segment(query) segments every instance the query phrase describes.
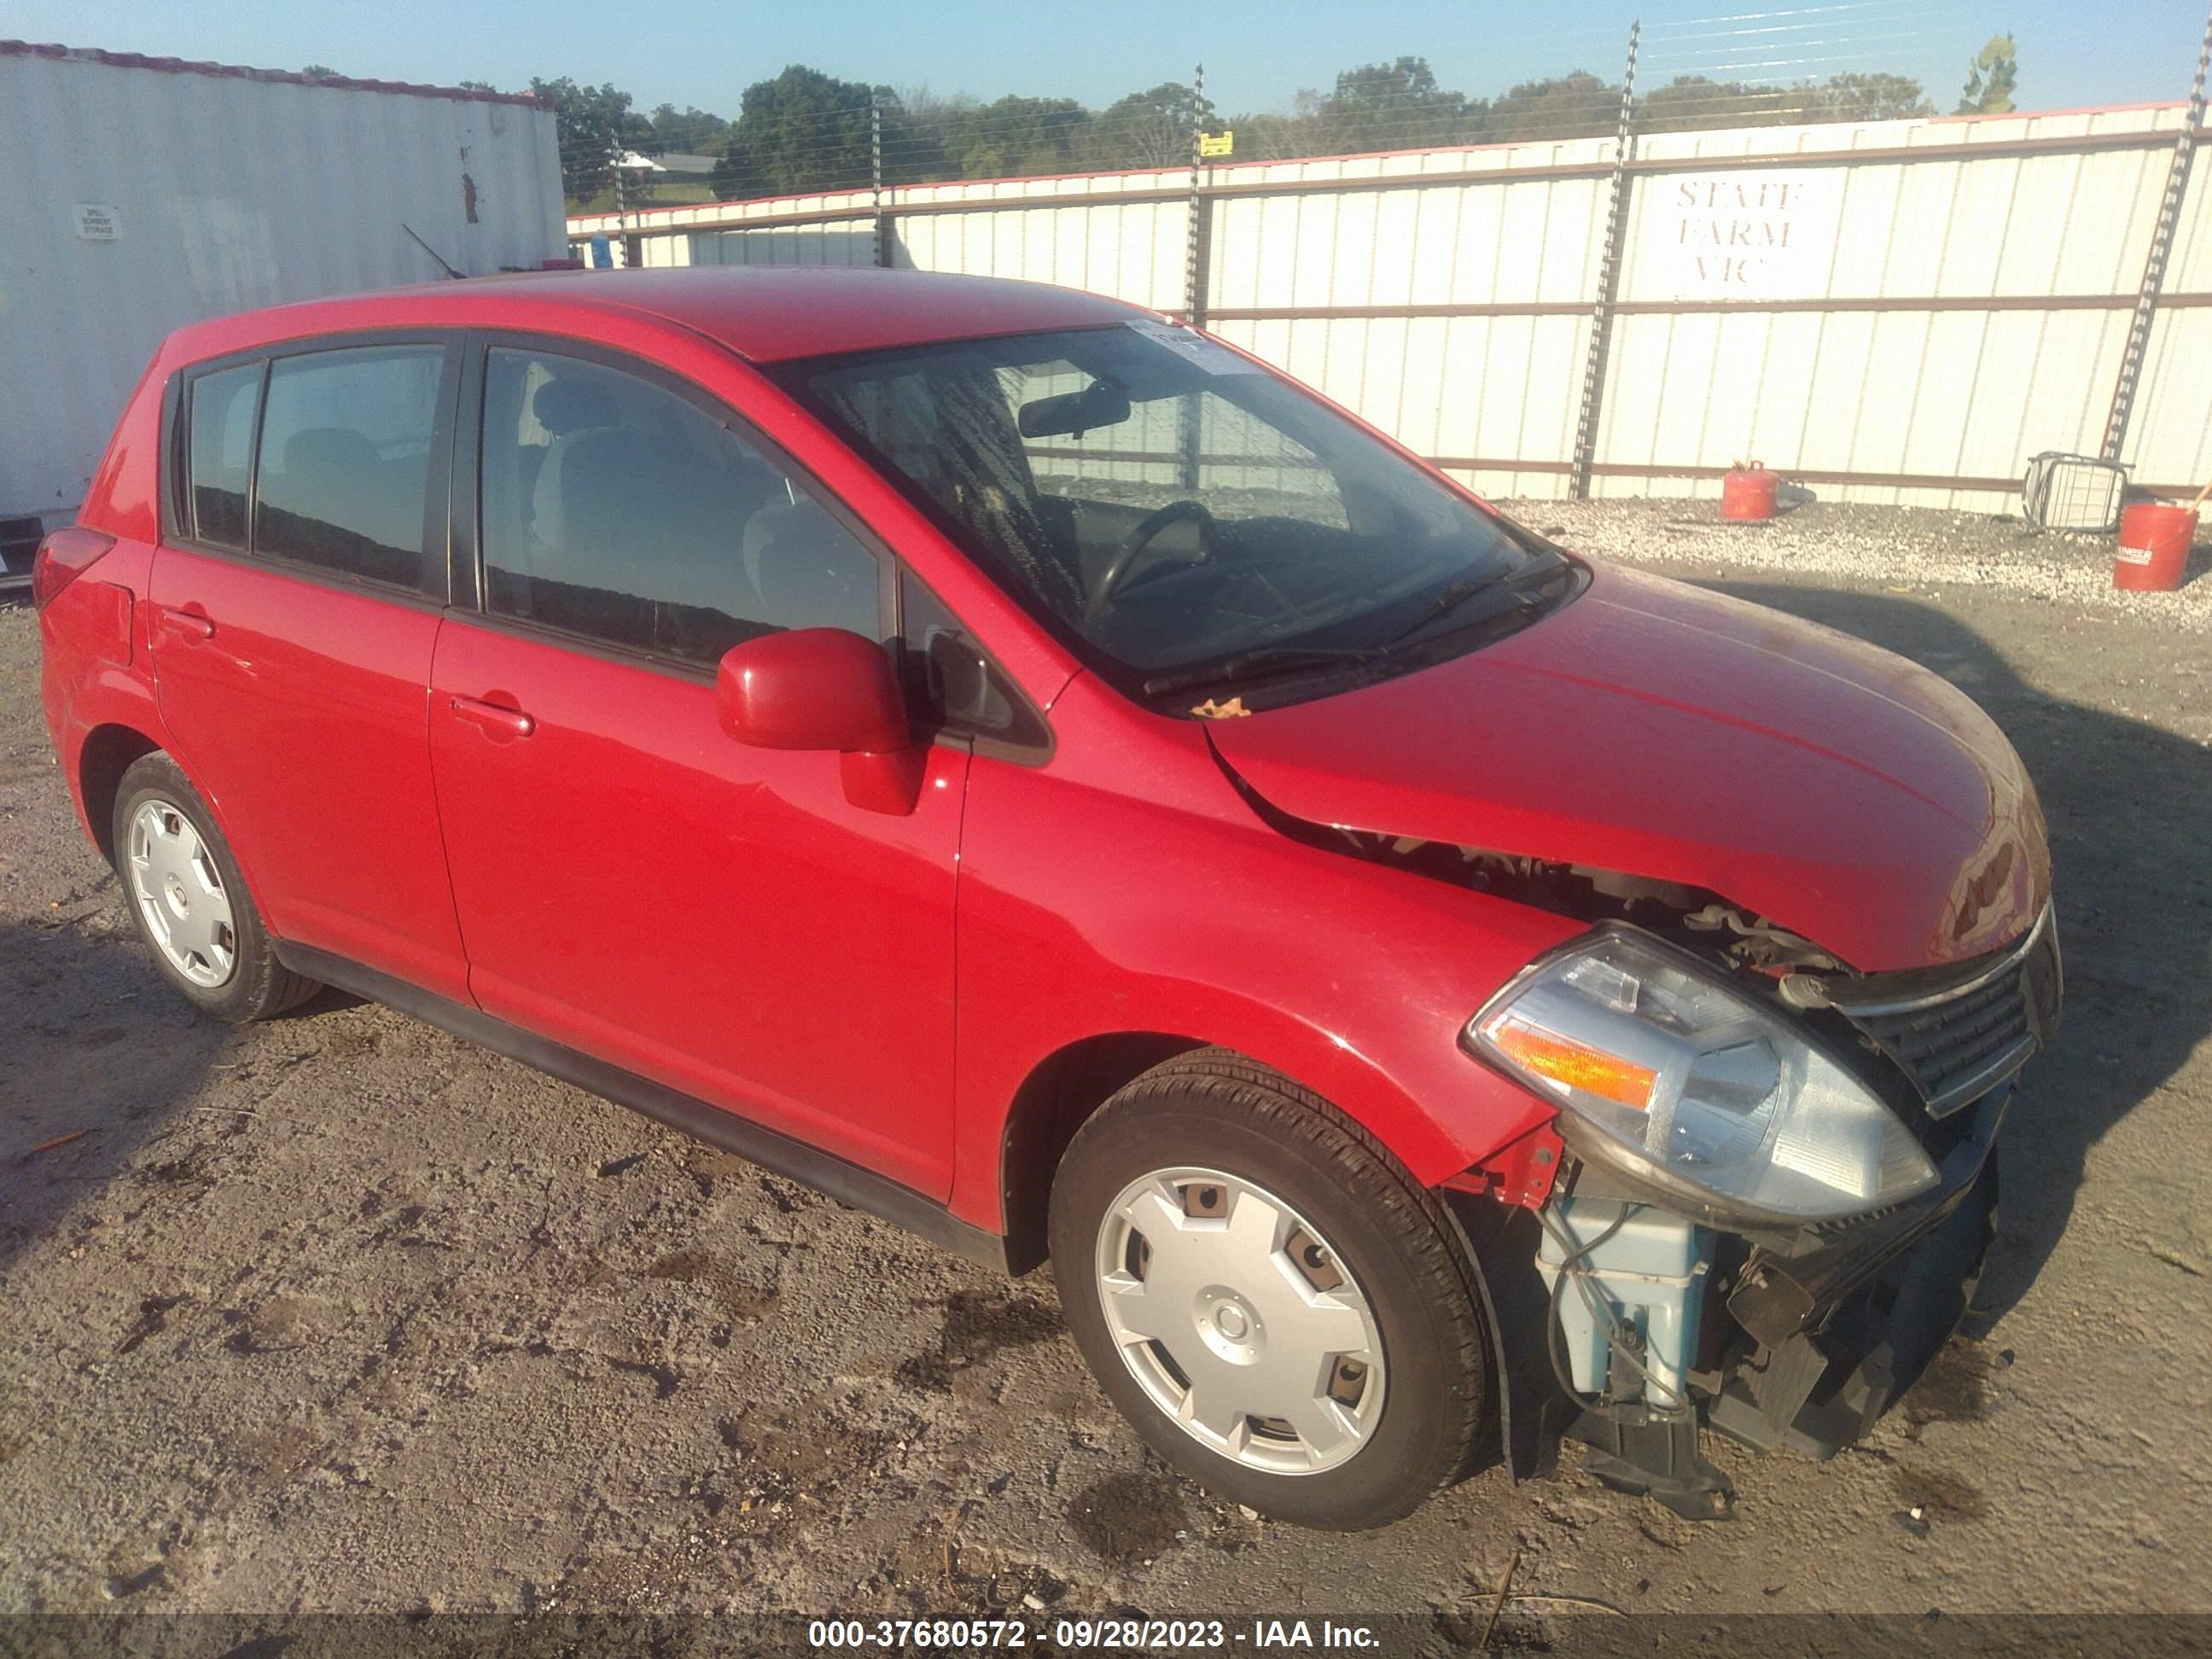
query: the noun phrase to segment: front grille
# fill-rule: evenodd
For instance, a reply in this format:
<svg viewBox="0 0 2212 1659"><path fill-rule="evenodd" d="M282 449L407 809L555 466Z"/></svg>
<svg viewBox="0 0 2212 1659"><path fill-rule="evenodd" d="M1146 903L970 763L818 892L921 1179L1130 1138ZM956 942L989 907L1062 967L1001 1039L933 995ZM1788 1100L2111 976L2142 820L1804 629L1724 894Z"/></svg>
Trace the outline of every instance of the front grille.
<svg viewBox="0 0 2212 1659"><path fill-rule="evenodd" d="M1836 1009L1911 1079L1932 1116L1942 1117L1978 1097L2012 1073L2050 1040L2056 1026L2060 994L2058 952L2054 923L2048 908L2029 936L2007 951L1960 970L1954 983L1899 997L1887 983L1868 981L1832 997Z"/></svg>
<svg viewBox="0 0 2212 1659"><path fill-rule="evenodd" d="M2022 969L2016 966L1976 990L1923 1011L1885 1016L1869 1016L1855 1022L1913 1081L1936 1116L1962 1104L2023 1063L2036 1048L2021 989Z"/></svg>

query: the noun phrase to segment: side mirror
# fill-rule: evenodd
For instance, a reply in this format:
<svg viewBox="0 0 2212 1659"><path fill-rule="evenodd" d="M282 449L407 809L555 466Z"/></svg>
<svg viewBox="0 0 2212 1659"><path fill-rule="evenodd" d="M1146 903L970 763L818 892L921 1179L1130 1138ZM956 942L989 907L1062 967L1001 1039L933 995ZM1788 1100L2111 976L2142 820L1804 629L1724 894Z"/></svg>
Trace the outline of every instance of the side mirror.
<svg viewBox="0 0 2212 1659"><path fill-rule="evenodd" d="M919 799L927 750L915 744L895 666L884 648L856 634L837 629L808 629L766 635L734 647L721 658L717 672L717 712L723 732L739 743L769 750L838 751L845 793L853 805L902 817L912 811Z"/></svg>

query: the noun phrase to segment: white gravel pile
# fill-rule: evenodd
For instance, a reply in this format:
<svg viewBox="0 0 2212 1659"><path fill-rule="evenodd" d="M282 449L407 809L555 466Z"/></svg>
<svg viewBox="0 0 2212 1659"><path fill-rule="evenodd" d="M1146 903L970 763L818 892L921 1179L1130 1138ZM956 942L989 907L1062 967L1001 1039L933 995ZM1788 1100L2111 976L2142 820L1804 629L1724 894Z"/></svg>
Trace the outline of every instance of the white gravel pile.
<svg viewBox="0 0 2212 1659"><path fill-rule="evenodd" d="M1573 547L1602 557L1836 576L1850 582L1915 592L1969 586L2000 587L2065 607L2123 611L2160 626L2212 633L2212 569L2206 568L2207 543L2200 538L2189 579L2179 591L2155 594L2118 592L2111 581L2117 538L2036 532L2017 519L1928 509L1826 502L1807 503L1760 525L1722 522L1715 499L1565 501L1522 498L1498 503L1510 516Z"/></svg>

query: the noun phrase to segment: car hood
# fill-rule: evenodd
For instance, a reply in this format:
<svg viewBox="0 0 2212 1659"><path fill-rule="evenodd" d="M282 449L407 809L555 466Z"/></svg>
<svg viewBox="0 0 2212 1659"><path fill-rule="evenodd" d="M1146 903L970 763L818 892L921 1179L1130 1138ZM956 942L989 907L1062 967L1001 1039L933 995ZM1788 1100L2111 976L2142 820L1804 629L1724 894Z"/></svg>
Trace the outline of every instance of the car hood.
<svg viewBox="0 0 2212 1659"><path fill-rule="evenodd" d="M1966 696L1916 664L1824 627L1661 579L1592 562L1592 584L1581 598L1510 638L1416 672L1315 701L1207 724L1218 755L1249 787L1279 811L1320 824L1437 841L1701 887L1800 934L1864 973L1939 965L1991 951L2032 925L2049 896L2049 856L2040 810L2027 772L1997 726Z"/></svg>

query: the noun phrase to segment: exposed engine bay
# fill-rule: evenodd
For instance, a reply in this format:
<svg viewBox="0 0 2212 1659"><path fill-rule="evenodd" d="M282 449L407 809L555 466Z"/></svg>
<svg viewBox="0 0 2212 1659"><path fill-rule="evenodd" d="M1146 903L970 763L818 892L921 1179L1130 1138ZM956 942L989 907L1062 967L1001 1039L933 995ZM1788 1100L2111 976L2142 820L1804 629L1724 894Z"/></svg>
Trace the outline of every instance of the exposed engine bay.
<svg viewBox="0 0 2212 1659"><path fill-rule="evenodd" d="M1832 956L1796 933L1755 915L1705 890L1584 865L1556 863L1476 848L1340 829L1336 832L1356 854L1593 923L1608 920L1631 922L1731 969L1767 975L1793 1006L1826 1006L1825 994L1806 976L1843 969Z"/></svg>

